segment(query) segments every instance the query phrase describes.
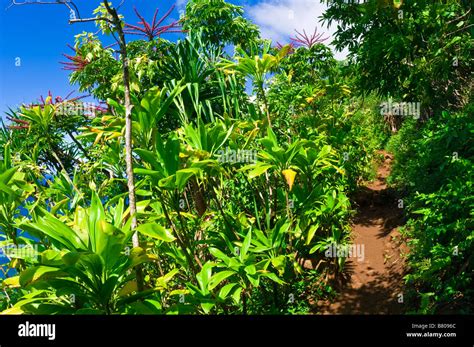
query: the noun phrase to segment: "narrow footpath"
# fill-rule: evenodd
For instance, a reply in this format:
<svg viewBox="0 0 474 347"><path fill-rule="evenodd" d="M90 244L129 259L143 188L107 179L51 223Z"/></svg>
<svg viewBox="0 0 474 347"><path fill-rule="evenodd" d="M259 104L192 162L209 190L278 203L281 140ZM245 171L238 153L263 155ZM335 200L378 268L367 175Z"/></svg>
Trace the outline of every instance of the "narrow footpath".
<svg viewBox="0 0 474 347"><path fill-rule="evenodd" d="M401 243L398 228L402 223L402 211L398 206L398 202L396 197L386 184L386 179L390 173L392 156L386 152L380 151L384 158L382 163L378 169L376 179L363 187L355 197L357 213L352 223L352 244L364 246L364 260L359 262L357 258L347 259L344 280L337 285L338 296L332 301L319 301L317 310L319 314L400 314L404 312L404 304L399 302L403 300L402 296L403 274L404 269L403 258L399 255L404 251L405 245Z"/></svg>

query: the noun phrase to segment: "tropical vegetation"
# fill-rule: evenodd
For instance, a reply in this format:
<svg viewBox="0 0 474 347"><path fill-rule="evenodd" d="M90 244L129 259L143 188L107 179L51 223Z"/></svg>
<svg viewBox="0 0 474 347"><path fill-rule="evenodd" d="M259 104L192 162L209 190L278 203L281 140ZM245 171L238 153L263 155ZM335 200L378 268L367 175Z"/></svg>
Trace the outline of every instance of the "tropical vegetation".
<svg viewBox="0 0 474 347"><path fill-rule="evenodd" d="M346 257L327 258L324 251L330 246L351 244L351 221L355 208L353 197L363 182L374 178L379 149L388 149L395 157L389 183L405 200L403 237L409 249L406 259L407 312L430 313L447 312L472 313L474 236L472 63L473 32L468 1L368 1L361 4L338 0L325 1L329 7L323 16L325 23L338 22L334 46L349 49L348 59L338 62L322 34L297 33L287 46L261 38L258 27L244 16L243 8L220 0L189 0L182 20L166 25L152 13L136 13L140 23L132 26L107 0L93 13L102 32L78 34L63 66L70 71L70 83L97 100L93 105L78 97L48 96L9 111L0 132L0 246L9 259L2 266L0 308L5 314L297 314L316 313L313 303L338 295L330 279L345 272ZM380 113L380 104L389 99L422 104L419 117ZM116 47L103 44L103 34L117 37ZM166 32L182 32L178 42L165 40ZM318 265L308 270L307 259Z"/></svg>

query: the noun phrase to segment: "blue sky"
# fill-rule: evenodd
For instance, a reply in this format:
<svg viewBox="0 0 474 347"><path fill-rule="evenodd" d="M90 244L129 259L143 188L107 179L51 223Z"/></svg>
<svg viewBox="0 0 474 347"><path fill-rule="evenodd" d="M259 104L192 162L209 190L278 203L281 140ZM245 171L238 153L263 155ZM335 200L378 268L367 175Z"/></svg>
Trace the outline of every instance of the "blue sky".
<svg viewBox="0 0 474 347"><path fill-rule="evenodd" d="M64 5L41 5L13 6L6 10L11 0L0 0L0 111L3 117L9 106L13 108L20 104L35 101L42 95L47 95L49 90L55 95L64 96L73 90L77 90L77 86L71 86L68 81L68 71L63 70L60 61L67 61L61 54L73 52L66 46L74 43L74 36L84 31L94 32L98 30L93 23L68 24L70 12ZM325 7L316 0L257 0L239 1L235 0L230 2L244 6L246 16L260 26L263 36L283 43L288 40L294 29L312 31L316 25L330 36L333 31L321 27L317 19ZM177 6L169 19L179 19L179 12L186 4L185 0L170 1L164 0L126 0L120 11L128 23L136 23L137 19L132 9L135 5L148 21L152 16L156 8L160 8L160 13L165 13L175 2ZM76 0L75 2L83 18L91 17L93 11L99 4L101 0ZM180 35L170 34L165 37L175 41ZM343 53L336 55L340 58L344 57ZM108 37L104 40L113 42ZM82 93L76 92L76 96Z"/></svg>

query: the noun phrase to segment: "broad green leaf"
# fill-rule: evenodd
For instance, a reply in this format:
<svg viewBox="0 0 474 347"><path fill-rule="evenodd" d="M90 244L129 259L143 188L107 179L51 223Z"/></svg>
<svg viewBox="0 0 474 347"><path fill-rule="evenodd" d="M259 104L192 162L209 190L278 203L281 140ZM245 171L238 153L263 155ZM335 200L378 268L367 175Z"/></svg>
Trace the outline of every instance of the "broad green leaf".
<svg viewBox="0 0 474 347"><path fill-rule="evenodd" d="M311 242L315 234L319 227L319 222L318 224L311 226L308 232L306 243L306 245L309 245Z"/></svg>
<svg viewBox="0 0 474 347"><path fill-rule="evenodd" d="M257 271L255 265L253 264L246 266L244 269L245 272L250 275L255 275Z"/></svg>
<svg viewBox="0 0 474 347"><path fill-rule="evenodd" d="M223 253L223 252L216 248L211 247L210 249L209 247L209 252L215 257L221 260L227 265L229 262L229 257Z"/></svg>
<svg viewBox="0 0 474 347"><path fill-rule="evenodd" d="M285 282L279 278L278 277L276 274L269 272L268 273L264 273L261 275L270 279L280 285L285 284Z"/></svg>
<svg viewBox="0 0 474 347"><path fill-rule="evenodd" d="M196 276L201 292L203 295L207 295L209 292L208 288L210 277L211 279L212 273L212 269L214 266L214 264L210 262L206 262L208 263L205 263L201 270Z"/></svg>
<svg viewBox="0 0 474 347"><path fill-rule="evenodd" d="M208 288L208 289L212 291L215 287L219 285L222 281L231 276L235 274L235 272L233 271L223 271L213 275L209 283Z"/></svg>
<svg viewBox="0 0 474 347"><path fill-rule="evenodd" d="M87 246L76 232L67 226L49 213L43 210L44 216L39 218L36 222L29 222L20 225L20 228L29 232L46 236L52 240L59 242L61 246L69 250L87 249Z"/></svg>
<svg viewBox="0 0 474 347"><path fill-rule="evenodd" d="M100 243L105 242L104 237L99 231L100 223L106 218L104 209L102 203L94 190L92 193L92 199L90 207L88 210L89 214L88 223L88 227L89 229L91 246L93 251L97 251L98 248L104 248Z"/></svg>
<svg viewBox="0 0 474 347"><path fill-rule="evenodd" d="M44 278L57 276L64 275L64 272L56 267L44 266L34 266L22 271L19 277L19 282L22 287L24 287L39 280Z"/></svg>
<svg viewBox="0 0 474 347"><path fill-rule="evenodd" d="M263 174L269 169L272 167L273 167L273 165L267 164L257 164L255 168L252 170L248 172L248 178L251 179L252 179L259 176Z"/></svg>
<svg viewBox="0 0 474 347"><path fill-rule="evenodd" d="M118 295L122 297L130 294L137 291L138 289L137 283L136 280L131 280L133 281L128 281L120 290L118 293Z"/></svg>
<svg viewBox="0 0 474 347"><path fill-rule="evenodd" d="M252 235L250 229L249 231L244 239L243 243L241 248L239 257L241 262L243 262L246 258L251 242Z"/></svg>
<svg viewBox="0 0 474 347"><path fill-rule="evenodd" d="M221 289L218 295L220 299L225 300L234 287L237 286L237 283L231 283L227 284L223 287Z"/></svg>
<svg viewBox="0 0 474 347"><path fill-rule="evenodd" d="M137 231L141 233L150 237L158 239L165 242L171 242L175 240L175 238L172 234L171 231L160 225L156 223L146 223L148 224L143 224L139 226L138 225Z"/></svg>
<svg viewBox="0 0 474 347"><path fill-rule="evenodd" d="M63 260L62 259L62 253L59 251L50 249L41 253L41 262L43 265L58 266L64 264Z"/></svg>
<svg viewBox="0 0 474 347"><path fill-rule="evenodd" d="M189 168L185 169L179 170L176 173L176 188L180 190L184 188L190 178L200 172L201 171L197 168Z"/></svg>
<svg viewBox="0 0 474 347"><path fill-rule="evenodd" d="M20 287L20 276L13 276L15 277L10 277L6 279L3 280L2 284L6 286L14 288L19 287Z"/></svg>

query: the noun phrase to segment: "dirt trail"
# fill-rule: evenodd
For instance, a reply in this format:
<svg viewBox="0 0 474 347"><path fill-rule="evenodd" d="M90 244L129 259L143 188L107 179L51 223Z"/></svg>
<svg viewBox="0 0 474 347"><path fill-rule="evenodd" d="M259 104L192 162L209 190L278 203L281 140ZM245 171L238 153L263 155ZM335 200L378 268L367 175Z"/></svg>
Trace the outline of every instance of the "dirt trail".
<svg viewBox="0 0 474 347"><path fill-rule="evenodd" d="M378 170L376 179L362 188L355 198L357 210L352 227L353 245L364 245L364 260L359 262L357 258L348 258L345 270L346 280L338 286L338 295L333 302L325 301L318 303L318 313L323 314L392 314L403 313L403 305L398 302L400 292L401 292L403 272L403 260L400 256L400 248L399 235L397 228L402 223L401 212L397 205L397 199L391 190L386 186L386 179L390 172L392 156L385 152L379 152L385 157Z"/></svg>

